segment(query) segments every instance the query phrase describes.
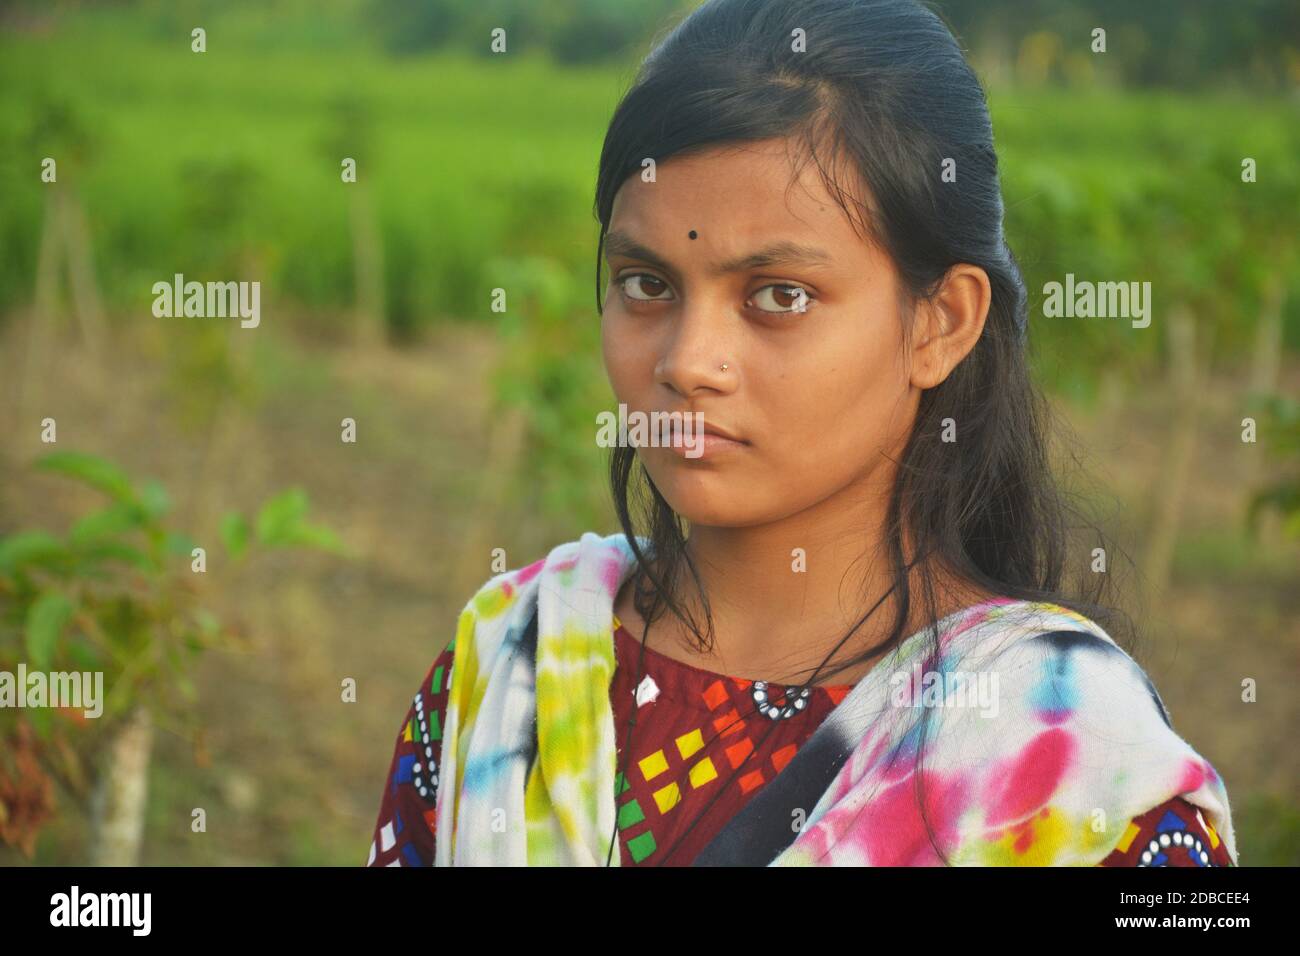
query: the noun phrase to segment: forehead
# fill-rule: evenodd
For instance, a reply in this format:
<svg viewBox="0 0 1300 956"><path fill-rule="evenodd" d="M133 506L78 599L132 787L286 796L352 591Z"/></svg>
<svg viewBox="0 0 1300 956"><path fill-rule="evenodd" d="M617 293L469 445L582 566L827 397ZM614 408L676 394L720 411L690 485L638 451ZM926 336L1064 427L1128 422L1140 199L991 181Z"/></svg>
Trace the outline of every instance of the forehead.
<svg viewBox="0 0 1300 956"><path fill-rule="evenodd" d="M731 144L674 156L656 165L654 182L645 182L639 172L629 177L614 197L610 227L651 243L684 238L690 230L721 244L749 247L780 241L816 242L837 258L867 258L873 254L860 227L856 229L843 208L830 193L815 161L800 161L789 139L777 139L741 144ZM835 172L841 189L860 199L865 196L856 176L846 176L842 165Z"/></svg>

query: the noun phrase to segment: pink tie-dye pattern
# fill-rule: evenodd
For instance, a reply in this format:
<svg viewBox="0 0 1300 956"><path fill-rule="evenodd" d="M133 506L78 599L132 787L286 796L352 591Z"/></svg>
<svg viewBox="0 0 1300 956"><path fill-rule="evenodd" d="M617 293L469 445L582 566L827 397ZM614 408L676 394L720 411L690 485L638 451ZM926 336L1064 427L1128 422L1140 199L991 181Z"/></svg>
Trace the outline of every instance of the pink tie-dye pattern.
<svg viewBox="0 0 1300 956"><path fill-rule="evenodd" d="M611 559L601 568L601 579L604 586L611 597L616 596L622 580L622 569L620 563L615 559Z"/></svg>
<svg viewBox="0 0 1300 956"><path fill-rule="evenodd" d="M1073 736L1066 730L1054 728L1038 735L1017 755L1000 765L990 776L988 787L983 799L988 808L987 823L993 826L1022 819L1045 805L1061 783L1071 764L1076 748Z"/></svg>
<svg viewBox="0 0 1300 956"><path fill-rule="evenodd" d="M546 563L544 558L536 561L520 569L514 577L515 585L521 587L525 585L540 573Z"/></svg>
<svg viewBox="0 0 1300 956"><path fill-rule="evenodd" d="M1206 770L1204 766L1189 759L1185 764L1183 775L1179 785L1179 790L1185 793L1199 789L1206 778Z"/></svg>
<svg viewBox="0 0 1300 956"><path fill-rule="evenodd" d="M845 829L836 826L836 831L850 833L850 846L856 838L859 852L865 854L864 862L879 866L912 866L935 865L940 862L931 844L921 817L914 775L909 774L906 779L888 788L871 802L869 813L872 819L866 826L860 821L846 822ZM948 776L926 771L922 776L926 813L941 847L951 847L956 841L958 819L970 802L969 788L961 776Z"/></svg>

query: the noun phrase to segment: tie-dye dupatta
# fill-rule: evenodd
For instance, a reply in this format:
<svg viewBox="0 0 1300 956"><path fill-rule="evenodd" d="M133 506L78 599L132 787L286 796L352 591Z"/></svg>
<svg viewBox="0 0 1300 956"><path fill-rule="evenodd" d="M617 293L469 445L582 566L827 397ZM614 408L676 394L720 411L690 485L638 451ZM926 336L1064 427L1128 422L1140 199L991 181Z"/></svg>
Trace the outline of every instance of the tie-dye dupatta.
<svg viewBox="0 0 1300 956"><path fill-rule="evenodd" d="M604 538L588 531L579 541L556 547L544 560L492 578L462 611L457 628L436 809L436 865L604 865L615 818L616 744L609 690L615 667L612 633L613 599L634 558L621 535ZM534 640L526 640L534 610L538 618Z"/></svg>
<svg viewBox="0 0 1300 956"><path fill-rule="evenodd" d="M1117 845L1130 819L1179 794L1199 808L1213 838L1221 838L1237 863L1226 789L1214 768L1178 736L1146 675L1095 623L1062 607L1004 600L979 605L943 619L938 660L926 633L911 636L860 680L778 775L761 789L698 857L696 865L938 865L918 810L918 782L931 828L950 862L960 865L1096 865ZM457 629L436 810L436 865L604 865L615 818L616 741L609 691L615 667L612 633L613 598L635 564L625 537L586 534L525 568L499 575L484 585L462 612ZM916 749L924 737L922 780L916 781Z"/></svg>

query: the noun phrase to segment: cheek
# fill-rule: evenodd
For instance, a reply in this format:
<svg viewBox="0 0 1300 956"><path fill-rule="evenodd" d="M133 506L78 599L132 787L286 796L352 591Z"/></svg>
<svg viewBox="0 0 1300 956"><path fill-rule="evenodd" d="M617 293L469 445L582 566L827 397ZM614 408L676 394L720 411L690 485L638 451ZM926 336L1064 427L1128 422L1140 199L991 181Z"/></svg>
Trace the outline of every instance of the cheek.
<svg viewBox="0 0 1300 956"><path fill-rule="evenodd" d="M635 398L641 380L653 377L653 360L647 357L652 354L632 339L632 331L621 317L608 311L602 322L601 336L602 352L606 373L616 397L619 401L631 403Z"/></svg>
<svg viewBox="0 0 1300 956"><path fill-rule="evenodd" d="M900 435L906 435L909 388L898 336L878 334L841 338L802 373L787 372L775 382L772 394L779 398L769 405L778 417L772 430L776 435L799 436L800 441L775 443L773 451L782 461L772 463L794 483L822 486L851 480L880 460L881 453L896 448Z"/></svg>

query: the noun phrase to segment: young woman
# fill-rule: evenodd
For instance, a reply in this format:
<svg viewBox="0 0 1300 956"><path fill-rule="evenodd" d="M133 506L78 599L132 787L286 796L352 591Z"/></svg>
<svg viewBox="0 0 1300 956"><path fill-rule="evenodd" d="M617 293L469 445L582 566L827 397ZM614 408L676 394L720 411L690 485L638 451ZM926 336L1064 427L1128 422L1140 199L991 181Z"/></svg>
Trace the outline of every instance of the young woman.
<svg viewBox="0 0 1300 956"><path fill-rule="evenodd" d="M1178 736L1146 675L1103 629L1097 599L1062 592L1067 566L1092 561L1095 540L1076 548L1066 539L1070 516L1048 470L1043 407L1026 374L1026 290L1005 239L996 159L984 93L944 23L912 0L709 0L654 49L612 118L600 162L595 202L602 233L596 275L606 368L617 400L631 413L684 413L669 441L614 449L610 471L621 533L587 534L528 566L490 579L463 610L455 636L420 686L398 737L369 856L370 865L1235 865L1227 792L1211 765Z"/></svg>

